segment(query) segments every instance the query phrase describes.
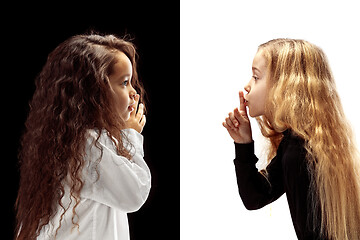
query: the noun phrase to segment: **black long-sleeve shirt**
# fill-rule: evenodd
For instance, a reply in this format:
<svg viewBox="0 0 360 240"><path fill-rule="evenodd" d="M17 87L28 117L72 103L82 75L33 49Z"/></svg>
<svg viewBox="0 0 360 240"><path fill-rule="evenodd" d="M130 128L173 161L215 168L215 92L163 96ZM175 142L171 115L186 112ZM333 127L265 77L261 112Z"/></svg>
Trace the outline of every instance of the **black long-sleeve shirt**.
<svg viewBox="0 0 360 240"><path fill-rule="evenodd" d="M284 131L284 136L277 150L277 154L271 161L266 169L268 174L266 178L259 172L255 165L258 160L254 153L254 142L247 144L235 144L236 157L234 161L239 192L242 200L245 206L248 210L253 210L261 208L270 203L276 200L284 193L286 194L293 223L298 239L321 239L318 232L313 232L313 211L310 205L308 194L310 182L310 178L306 161L306 151L304 147L304 140L292 134L290 130Z"/></svg>

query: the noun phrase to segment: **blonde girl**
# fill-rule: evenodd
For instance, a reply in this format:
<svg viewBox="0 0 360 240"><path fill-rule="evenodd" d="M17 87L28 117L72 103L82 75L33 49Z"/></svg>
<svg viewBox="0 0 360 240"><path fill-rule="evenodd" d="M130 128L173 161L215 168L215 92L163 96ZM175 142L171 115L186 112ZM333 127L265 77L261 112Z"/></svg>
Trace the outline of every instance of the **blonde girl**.
<svg viewBox="0 0 360 240"><path fill-rule="evenodd" d="M245 207L251 210L260 208L276 200L284 193L286 194L293 223L298 239L320 239L355 240L360 238L360 160L350 125L346 119L329 65L325 55L320 48L304 40L284 39L276 39L260 45L253 61L252 68L253 75L250 81L245 87L246 95L240 90L240 107L231 112L223 124L235 143L236 157L234 161L239 192ZM250 117L256 117L262 133L270 142L267 168L259 172L255 166L258 159L254 154L254 143L252 139L251 128L246 108L247 106Z"/></svg>
<svg viewBox="0 0 360 240"><path fill-rule="evenodd" d="M144 160L142 131L146 121L144 113L144 104L140 103L144 90L138 79L136 65L137 57L134 45L130 42L112 35L103 36L93 34L74 36L63 42L49 55L46 63L36 80L36 89L30 104L30 111L26 123L26 130L22 138L22 146L20 154L20 185L16 204L17 216L17 228L15 239L39 239L80 240L111 239L124 240L129 239L129 231L127 213L137 211L145 202L149 194L151 180L149 168Z"/></svg>

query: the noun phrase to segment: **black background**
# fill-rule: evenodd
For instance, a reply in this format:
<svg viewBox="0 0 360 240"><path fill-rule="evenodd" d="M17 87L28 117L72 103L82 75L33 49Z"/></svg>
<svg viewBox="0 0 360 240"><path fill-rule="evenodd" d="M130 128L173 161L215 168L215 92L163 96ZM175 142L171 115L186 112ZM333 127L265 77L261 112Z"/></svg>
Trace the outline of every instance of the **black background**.
<svg viewBox="0 0 360 240"><path fill-rule="evenodd" d="M1 160L3 168L1 181L6 191L2 194L3 204L3 217L2 221L7 223L1 231L1 239L12 239L15 220L14 204L18 187L19 175L17 161L17 155L19 148L19 140L24 128L24 124L28 111L28 103L34 91L34 79L41 70L46 61L47 55L59 44L73 35L95 31L102 34L114 34L121 37L126 34L133 38L132 42L136 45L139 56L138 68L139 78L144 84L149 100L147 118L147 123L143 132L145 143L145 158L152 172L152 187L148 200L138 212L129 214L131 240L152 239L179 239L180 233L179 221L180 207L180 152L179 148L180 132L179 122L180 116L180 3L176 1L132 1L131 3L122 1L82 3L50 2L37 5L33 3L26 5L18 2L2 6L1 27L1 117L3 133L2 149L3 153Z"/></svg>

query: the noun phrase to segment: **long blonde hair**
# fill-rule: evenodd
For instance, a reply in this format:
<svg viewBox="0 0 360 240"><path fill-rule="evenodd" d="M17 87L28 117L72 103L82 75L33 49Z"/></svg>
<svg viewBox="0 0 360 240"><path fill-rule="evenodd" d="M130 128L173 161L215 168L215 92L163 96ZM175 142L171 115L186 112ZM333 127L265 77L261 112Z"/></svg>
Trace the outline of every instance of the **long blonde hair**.
<svg viewBox="0 0 360 240"><path fill-rule="evenodd" d="M267 61L269 76L269 85L268 100L266 104L266 116L257 118L262 134L270 140L269 161L276 154L276 150L283 136L282 132L287 128L305 140L309 173L311 177L309 196L311 207L314 211L314 230L318 229L323 237L331 239L360 239L360 159L350 124L346 119L330 68L326 56L320 48L304 40L284 39L276 39L260 45L259 49Z"/></svg>

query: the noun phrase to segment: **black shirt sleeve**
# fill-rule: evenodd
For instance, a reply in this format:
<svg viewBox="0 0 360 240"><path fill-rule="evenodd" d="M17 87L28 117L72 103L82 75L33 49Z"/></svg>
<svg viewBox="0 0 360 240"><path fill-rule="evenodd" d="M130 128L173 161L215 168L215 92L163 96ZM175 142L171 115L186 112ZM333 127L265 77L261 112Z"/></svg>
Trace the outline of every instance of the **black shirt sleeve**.
<svg viewBox="0 0 360 240"><path fill-rule="evenodd" d="M281 161L275 157L267 167L267 178L259 172L255 165L258 160L254 153L254 142L247 144L239 144L235 143L235 147L236 157L234 161L237 180L238 187L240 196L245 206L249 210L253 210L261 208L277 199L285 192L282 179L282 170Z"/></svg>
<svg viewBox="0 0 360 240"><path fill-rule="evenodd" d="M266 169L267 173L266 177L258 171L255 165L258 160L254 153L254 142L247 144L235 144L235 148L236 156L234 161L238 187L241 198L246 208L250 210L258 209L278 199L284 193L286 193L289 207L293 223L298 239L327 239L319 236L319 232L313 230L313 218L314 214L309 197L310 176L308 170L306 158L306 151L304 147L304 140L294 135L290 131L286 131L282 140L277 150L277 154L271 161Z"/></svg>

